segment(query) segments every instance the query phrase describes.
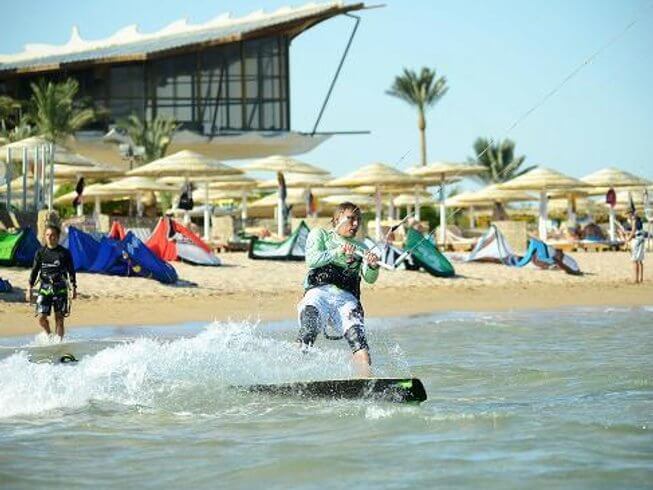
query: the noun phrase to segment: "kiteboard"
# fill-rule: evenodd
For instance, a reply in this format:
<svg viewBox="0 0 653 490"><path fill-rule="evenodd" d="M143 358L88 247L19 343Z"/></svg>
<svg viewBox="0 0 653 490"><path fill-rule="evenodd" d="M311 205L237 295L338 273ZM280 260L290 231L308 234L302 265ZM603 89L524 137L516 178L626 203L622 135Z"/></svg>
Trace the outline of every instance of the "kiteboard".
<svg viewBox="0 0 653 490"><path fill-rule="evenodd" d="M77 356L70 352L70 345L63 344L59 345L54 345L40 346L28 348L28 358L29 362L40 364L74 364L78 362Z"/></svg>
<svg viewBox="0 0 653 490"><path fill-rule="evenodd" d="M346 399L369 399L401 403L413 402L420 403L427 399L426 391L421 381L417 378L358 378L354 379L345 379L299 382L279 384L260 384L240 387L249 392L277 395L317 398Z"/></svg>

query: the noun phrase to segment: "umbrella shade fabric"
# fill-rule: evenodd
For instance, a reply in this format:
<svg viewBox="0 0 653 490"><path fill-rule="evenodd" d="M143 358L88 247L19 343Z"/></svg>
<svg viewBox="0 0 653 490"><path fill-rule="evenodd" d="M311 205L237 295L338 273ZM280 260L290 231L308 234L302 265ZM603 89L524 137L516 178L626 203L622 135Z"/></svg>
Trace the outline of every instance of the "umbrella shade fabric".
<svg viewBox="0 0 653 490"><path fill-rule="evenodd" d="M629 189L633 190L652 185L651 181L613 167L608 167L588 175L579 180L593 187L586 190L589 195L604 195L610 188Z"/></svg>
<svg viewBox="0 0 653 490"><path fill-rule="evenodd" d="M436 184L444 182L449 183L462 177L479 174L487 171L487 167L477 165L447 162L435 162L422 166L414 166L406 171L411 175L417 176L430 181Z"/></svg>
<svg viewBox="0 0 653 490"><path fill-rule="evenodd" d="M353 172L343 177L332 180L325 185L328 187L349 187L372 186L384 188L396 188L404 185L408 186L413 185L420 184L420 178L409 175L383 163L373 163L364 166Z"/></svg>
<svg viewBox="0 0 653 490"><path fill-rule="evenodd" d="M287 189L288 188L297 188L320 187L324 186L329 181L333 178L328 174L306 174L286 173L284 176ZM274 189L278 188L278 179L272 179L270 180L259 183L257 187L260 189Z"/></svg>
<svg viewBox="0 0 653 490"><path fill-rule="evenodd" d="M565 175L555 170L544 167L537 167L527 173L506 182L497 185L498 188L504 190L524 190L541 191L571 189L581 189L589 187L589 185L577 179Z"/></svg>
<svg viewBox="0 0 653 490"><path fill-rule="evenodd" d="M472 194L464 196L462 199L469 202L501 202L524 201L534 201L538 199L538 197L521 190L507 190L500 188L498 184L492 184Z"/></svg>
<svg viewBox="0 0 653 490"><path fill-rule="evenodd" d="M416 202L415 194L407 194L401 194L394 198L393 201L394 206L414 206ZM431 194L427 193L420 193L419 198L419 203L422 205L432 205L438 202Z"/></svg>
<svg viewBox="0 0 653 490"><path fill-rule="evenodd" d="M103 189L106 190L125 191L129 192L146 191L174 192L178 189L174 186L161 183L152 178L132 176L133 177L127 177L104 185Z"/></svg>
<svg viewBox="0 0 653 490"><path fill-rule="evenodd" d="M161 177L184 177L193 178L197 181L207 182L212 177L220 175L235 175L242 174L241 170L229 166L223 163L198 153L186 150L183 150L172 155L157 160L127 172L127 176L136 176L160 178Z"/></svg>
<svg viewBox="0 0 653 490"><path fill-rule="evenodd" d="M273 193L249 204L248 209L269 208L273 208L278 206L278 197L276 193ZM288 189L287 193L286 202L287 205L295 205L304 204L306 200L304 189Z"/></svg>
<svg viewBox="0 0 653 490"><path fill-rule="evenodd" d="M83 193L84 197L91 197L98 198L101 200L122 200L133 196L137 191L121 191L109 188L107 189L105 184L92 184L92 185L85 187ZM58 197L53 202L58 205L65 204L70 204L78 194L74 191Z"/></svg>
<svg viewBox="0 0 653 490"><path fill-rule="evenodd" d="M209 190L208 202L211 203L226 200L233 200L238 201L242 200L243 196L242 191L234 190ZM203 203L206 202L206 197L205 193L201 192L196 192L193 196L194 201Z"/></svg>
<svg viewBox="0 0 653 490"><path fill-rule="evenodd" d="M336 195L331 195L320 198L320 201L325 203L334 205L338 205L344 202L351 202L362 208L369 208L375 205L375 200L373 197L369 196L353 194L334 194Z"/></svg>
<svg viewBox="0 0 653 490"><path fill-rule="evenodd" d="M214 176L210 178L204 177L198 178L203 182L209 181L209 189L234 190L248 190L255 189L259 182L242 174L235 174L233 175L222 175ZM171 177L158 178L158 182L179 186L185 183L187 179L183 177ZM198 179L192 177L187 180L193 182L197 181Z"/></svg>
<svg viewBox="0 0 653 490"><path fill-rule="evenodd" d="M124 175L124 171L114 168L99 165L91 167L55 164L54 167L54 175L56 180L75 180L80 177L95 179L101 179L117 177Z"/></svg>
<svg viewBox="0 0 653 490"><path fill-rule="evenodd" d="M645 187L653 184L651 181L634 175L628 172L613 167L609 167L595 172L580 179L582 181L592 186L599 187Z"/></svg>
<svg viewBox="0 0 653 490"><path fill-rule="evenodd" d="M247 164L240 168L249 171L262 171L303 174L329 175L329 172L320 168L298 160L288 156L277 155L273 155Z"/></svg>

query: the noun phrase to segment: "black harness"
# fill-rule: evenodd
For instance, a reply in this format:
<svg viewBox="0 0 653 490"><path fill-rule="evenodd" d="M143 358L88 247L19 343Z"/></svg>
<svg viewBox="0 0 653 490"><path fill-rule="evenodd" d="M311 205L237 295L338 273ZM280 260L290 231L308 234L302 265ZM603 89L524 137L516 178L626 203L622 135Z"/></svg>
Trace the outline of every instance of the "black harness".
<svg viewBox="0 0 653 490"><path fill-rule="evenodd" d="M350 292L356 299L360 300L360 288L361 278L357 269L349 268L345 268L332 264L327 265L308 270L307 279L307 290L324 285L333 285L343 290Z"/></svg>

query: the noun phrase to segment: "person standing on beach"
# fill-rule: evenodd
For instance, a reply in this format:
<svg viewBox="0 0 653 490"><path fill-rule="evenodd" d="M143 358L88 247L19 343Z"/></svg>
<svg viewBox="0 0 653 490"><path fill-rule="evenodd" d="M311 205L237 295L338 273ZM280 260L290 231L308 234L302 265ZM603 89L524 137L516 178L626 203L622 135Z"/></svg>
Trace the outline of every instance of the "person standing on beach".
<svg viewBox="0 0 653 490"><path fill-rule="evenodd" d="M632 254L631 259L634 265L635 283L643 283L643 262L645 257L646 239L646 233L643 229L643 224L641 219L632 207L628 214L629 216L630 231L626 238L627 241L630 242Z"/></svg>
<svg viewBox="0 0 653 490"><path fill-rule="evenodd" d="M56 333L61 340L64 335L64 318L69 314L70 308L68 295L69 291L69 283L72 288L72 299L76 299L77 295L76 277L72 257L69 250L59 245L60 229L56 226L51 224L46 227L45 234L45 245L37 251L29 279L29 283L26 295L29 304L32 300L32 292L35 285L39 281L38 295L36 302L36 313L40 326L49 336L51 332L48 316L53 308L55 317Z"/></svg>
<svg viewBox="0 0 653 490"><path fill-rule="evenodd" d="M329 339L338 339L345 338L352 350L354 363L360 376L371 376L369 347L366 339L364 323L364 313L360 298L360 289L361 277L368 283L374 283L379 276L378 256L368 250L365 245L354 240L361 221L361 210L352 202L343 202L336 208L332 220L332 230L317 228L311 230L306 243L306 263L309 269L304 284L305 293L298 306L299 322L300 326L297 341L304 349L313 345L320 331ZM338 335L332 337L325 332L328 323L337 331Z"/></svg>

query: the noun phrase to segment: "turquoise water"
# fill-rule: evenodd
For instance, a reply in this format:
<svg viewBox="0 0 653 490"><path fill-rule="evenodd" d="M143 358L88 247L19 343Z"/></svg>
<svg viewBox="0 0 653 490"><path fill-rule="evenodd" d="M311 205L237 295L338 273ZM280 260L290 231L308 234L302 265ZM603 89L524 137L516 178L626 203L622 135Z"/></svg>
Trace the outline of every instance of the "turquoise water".
<svg viewBox="0 0 653 490"><path fill-rule="evenodd" d="M0 486L4 488L75 488L95 486L106 488L218 488L438 488L653 488L653 308L615 309L610 308L518 313L460 313L369 321L369 334L376 374L392 376L414 375L423 379L430 399L419 407L364 401L290 399L242 393L230 385L353 376L346 344L321 339L316 350L302 355L292 344L295 328L292 323L187 325L149 329L104 328L72 331L66 348L82 359L77 365L48 365L29 363L27 358L47 349L35 346L35 338L0 339Z"/></svg>

